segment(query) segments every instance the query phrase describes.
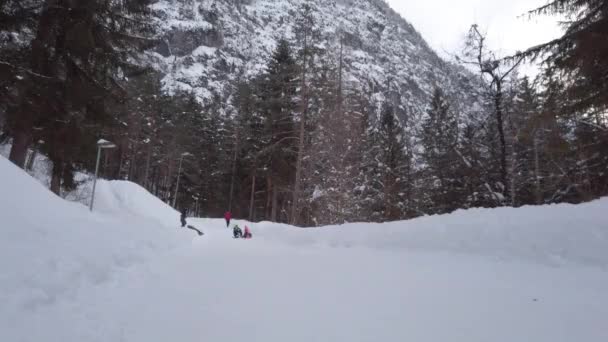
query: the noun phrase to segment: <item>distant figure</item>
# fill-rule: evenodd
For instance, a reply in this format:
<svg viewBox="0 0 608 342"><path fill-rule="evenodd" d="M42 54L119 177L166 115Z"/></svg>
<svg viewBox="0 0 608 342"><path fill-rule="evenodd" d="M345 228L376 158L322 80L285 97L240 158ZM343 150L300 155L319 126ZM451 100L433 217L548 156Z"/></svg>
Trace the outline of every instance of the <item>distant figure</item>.
<svg viewBox="0 0 608 342"><path fill-rule="evenodd" d="M233 237L236 238L242 238L243 236L242 230L240 229L238 225L235 225L233 229Z"/></svg>
<svg viewBox="0 0 608 342"><path fill-rule="evenodd" d="M227 227L228 229L231 219L231 213L230 211L226 211L224 216L226 221Z"/></svg>
<svg viewBox="0 0 608 342"><path fill-rule="evenodd" d="M182 209L181 214L180 221L181 219L181 227L185 227L187 223L186 220L186 209Z"/></svg>
<svg viewBox="0 0 608 342"><path fill-rule="evenodd" d="M245 226L244 231L244 233L243 238L248 239L252 238L252 235L248 226Z"/></svg>

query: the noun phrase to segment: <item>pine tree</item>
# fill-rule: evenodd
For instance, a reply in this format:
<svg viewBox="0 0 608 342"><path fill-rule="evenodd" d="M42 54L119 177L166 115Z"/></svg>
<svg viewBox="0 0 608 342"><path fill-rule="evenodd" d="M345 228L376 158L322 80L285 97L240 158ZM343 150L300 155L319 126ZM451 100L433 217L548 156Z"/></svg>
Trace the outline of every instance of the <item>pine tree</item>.
<svg viewBox="0 0 608 342"><path fill-rule="evenodd" d="M378 178L371 180L371 186L376 191L373 207L373 215L377 220L386 221L401 219L411 215L406 196L410 190L411 185L407 176L408 170L411 166L411 161L407 154L403 127L399 123L392 104L384 102L379 122L373 134L374 147L372 150L375 155L373 168Z"/></svg>
<svg viewBox="0 0 608 342"><path fill-rule="evenodd" d="M568 84L566 91L569 112L590 113L594 115L602 115L608 107L608 83L606 79L608 75L608 45L606 41L608 37L608 0L554 0L530 12L534 15L554 14L568 16L571 20L564 23L565 33L559 38L535 47L515 56L516 59L522 56L536 58L541 57L549 75L560 75L564 77L565 84Z"/></svg>
<svg viewBox="0 0 608 342"><path fill-rule="evenodd" d="M608 47L605 43L608 33L608 0L555 0L530 12L534 15L556 14L566 16L571 19L564 24L565 31L561 37L542 45L537 46L517 55L541 60L545 69L545 76L551 86L560 83L564 90L559 92L560 106L553 112L562 118L554 120L567 122L559 126L565 126L563 138L567 138L570 152L569 157L561 159L569 163L558 163L562 171L552 181L554 192L546 201L566 201L575 202L588 200L606 194L608 190L605 185L605 168L608 164L608 159L605 152L608 148L606 111L608 107L608 86L605 80L608 75ZM554 156L556 150L563 157L564 148L556 148L564 143L553 137L549 146L550 156Z"/></svg>
<svg viewBox="0 0 608 342"><path fill-rule="evenodd" d="M256 194L261 184L259 176L262 176L264 170L258 170L262 164L264 146L268 146L270 137L265 135L265 120L260 110L262 104L260 99L261 79L254 79L248 82L243 82L237 85L237 92L235 97L235 101L238 114L235 120L240 134L240 144L239 153L237 159L237 170L236 179L241 181L237 183L242 191L236 191L240 196L238 207L248 215L246 215L252 222L256 217L256 208L257 198Z"/></svg>
<svg viewBox="0 0 608 342"><path fill-rule="evenodd" d="M541 179L543 174L541 170L542 149L540 138L543 133L540 125L538 97L534 88L527 78L523 78L517 85L516 94L514 101L514 109L510 116L510 128L513 137L512 146L512 172L513 176L512 183L513 188L512 195L513 204L516 206L523 204L532 203L542 204L542 194Z"/></svg>
<svg viewBox="0 0 608 342"><path fill-rule="evenodd" d="M353 168L349 175L353 180L350 190L353 194L352 202L354 218L359 221L365 221L369 220L380 221L381 219L380 210L376 204L379 202L380 194L380 187L376 180L380 178L379 167L379 159L380 147L376 142L378 131L374 121L371 119L375 118L376 103L371 96L371 92L361 92L356 99L353 109L355 113L359 113L360 124L355 128L356 138L353 152L357 157L353 163Z"/></svg>
<svg viewBox="0 0 608 342"><path fill-rule="evenodd" d="M313 189L310 183L311 156L317 152L311 150L311 141L318 130L324 112L327 112L329 105L327 98L334 93L333 89L328 94L322 92L327 90L327 68L328 62L324 60L325 50L320 44L321 40L321 29L315 19L315 15L319 10L313 1L303 1L296 12L295 26L296 46L298 58L299 76L299 85L297 115L298 144L295 175L290 212L290 222L295 225L301 220L303 211L310 212L309 201L303 200L312 195Z"/></svg>
<svg viewBox="0 0 608 342"><path fill-rule="evenodd" d="M19 101L18 95L15 90L19 87L23 87L22 83L27 77L38 78L29 68L27 57L30 50L30 42L33 38L32 33L35 29L39 16L39 11L42 1L38 0L5 0L0 2L0 98L4 99L0 102L0 143L7 139L9 133L5 113L15 107Z"/></svg>
<svg viewBox="0 0 608 342"><path fill-rule="evenodd" d="M431 198L429 206L431 213L445 213L455 210L462 202L464 194L462 179L461 163L457 154L458 134L458 126L456 118L452 112L443 92L440 88L436 88L433 95L427 114L422 124L422 129L420 141L423 149L421 156L425 166L421 172L422 178L427 180L428 190L424 193Z"/></svg>
<svg viewBox="0 0 608 342"><path fill-rule="evenodd" d="M264 217L273 221L280 220L285 222L288 218L288 210L292 192L293 177L297 150L294 120L294 115L296 108L296 93L298 78L298 69L288 42L284 40L280 40L267 67L267 71L260 77L258 92L258 110L263 120L264 129L263 133L259 138L264 139L264 144L260 146L262 150L255 152L259 167L264 170L263 176L266 180L265 188L267 196L265 205L266 211Z"/></svg>
<svg viewBox="0 0 608 342"><path fill-rule="evenodd" d="M362 112L366 112L354 100L358 97L344 80L345 69L344 65L345 55L343 43L341 39L336 46L330 46L317 66L313 70L313 93L317 100L310 106L309 117L309 125L310 146L306 155L305 181L307 202L302 206L313 225L330 224L340 224L352 218L354 211L352 193L354 186L354 180L360 161L357 148L360 144L360 124L368 119Z"/></svg>
<svg viewBox="0 0 608 342"><path fill-rule="evenodd" d="M43 147L53 162L53 175L52 190L58 193L61 180L70 184L73 168L82 156L94 154L94 144L79 139L92 136L101 131L98 125L105 125L113 120L113 114L106 111L107 96L119 95L122 91L120 84L125 76L132 68L129 58L150 41L140 37L151 29L144 19L148 13L148 1L138 0L117 2L93 1L75 3L67 0L45 0L40 12L35 37L32 42L29 57L29 77L23 81L24 87L19 90L17 105L8 112L8 128L13 141L10 160L23 167L27 149L33 141L44 140Z"/></svg>
<svg viewBox="0 0 608 342"><path fill-rule="evenodd" d="M472 121L465 123L460 131L459 143L456 151L459 158L458 164L463 171L462 182L466 192L466 198L462 203L461 208L482 207L492 207L496 206L496 200L493 190L489 183L491 178L491 170L489 166L495 164L492 160L487 150L484 145L487 139L484 130L484 125L479 122Z"/></svg>

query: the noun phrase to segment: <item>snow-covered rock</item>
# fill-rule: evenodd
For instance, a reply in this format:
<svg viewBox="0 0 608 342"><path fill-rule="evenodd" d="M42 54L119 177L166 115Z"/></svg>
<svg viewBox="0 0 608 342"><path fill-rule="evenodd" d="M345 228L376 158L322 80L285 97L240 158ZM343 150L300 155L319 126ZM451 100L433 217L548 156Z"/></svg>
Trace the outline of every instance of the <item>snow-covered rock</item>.
<svg viewBox="0 0 608 342"><path fill-rule="evenodd" d="M315 47L325 51L326 58L338 58L341 38L344 42L345 82L346 88L364 90L378 100L382 100L390 85L393 95L405 112L419 114L427 104L435 86L440 86L454 98L455 105L461 106L465 113L479 110L476 100L476 85L467 71L443 60L431 49L414 27L393 10L382 0L194 0L162 0L153 5L160 28L159 39L163 42L148 54L149 61L164 75L163 88L170 93L181 91L193 92L202 103L219 102L227 112L230 108L230 97L233 93L234 82L246 80L262 72L278 40L284 37L297 47L295 25L303 3L308 4L312 8L315 25L322 34Z"/></svg>

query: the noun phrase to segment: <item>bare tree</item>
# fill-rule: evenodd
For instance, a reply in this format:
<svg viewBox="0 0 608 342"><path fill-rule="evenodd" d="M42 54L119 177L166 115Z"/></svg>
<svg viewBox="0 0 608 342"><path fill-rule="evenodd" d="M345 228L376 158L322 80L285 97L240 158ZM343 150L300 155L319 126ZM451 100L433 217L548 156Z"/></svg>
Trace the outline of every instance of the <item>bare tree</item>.
<svg viewBox="0 0 608 342"><path fill-rule="evenodd" d="M502 189L503 195L506 199L510 198L510 178L507 163L507 147L505 135L504 120L504 85L507 78L523 61L523 57L518 58L508 63L497 57L493 51L489 50L486 44L486 36L479 31L478 25L472 25L467 36L463 59L459 59L466 64L476 66L479 70L480 74L486 85L492 98L494 113L496 121L500 145L500 180L502 184Z"/></svg>

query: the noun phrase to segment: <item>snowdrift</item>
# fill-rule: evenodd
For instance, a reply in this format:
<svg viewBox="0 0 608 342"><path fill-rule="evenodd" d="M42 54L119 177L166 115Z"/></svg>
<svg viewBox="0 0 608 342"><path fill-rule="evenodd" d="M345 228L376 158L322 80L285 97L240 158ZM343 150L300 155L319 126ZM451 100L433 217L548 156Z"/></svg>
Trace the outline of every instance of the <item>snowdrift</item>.
<svg viewBox="0 0 608 342"><path fill-rule="evenodd" d="M257 238L279 241L294 246L326 246L344 248L361 247L385 250L415 250L471 254L486 256L503 260L517 259L555 265L571 263L608 267L608 197L588 203L579 205L563 204L514 208L480 209L460 210L448 215L430 216L404 221L381 224L355 223L317 228L299 228L267 222L253 223L238 221L241 226L248 224ZM222 224L211 220L200 220L198 225Z"/></svg>
<svg viewBox="0 0 608 342"><path fill-rule="evenodd" d="M180 221L180 215L178 212L142 187L137 184L127 181L111 181L99 179L96 186L96 193L94 205L95 211L107 214L119 214L122 216L127 216L145 218L155 221L163 225L175 227L179 225ZM80 202L88 205L92 188L92 181L88 181L78 189Z"/></svg>
<svg viewBox="0 0 608 342"><path fill-rule="evenodd" d="M109 281L117 271L139 263L174 249L177 245L190 244L193 235L175 234L175 228L179 221L177 213L143 189L134 184L125 182L100 182L96 198L98 211L90 212L84 205L63 200L46 189L37 181L4 158L0 157L0 269L0 322L6 323L19 312L50 304L62 298L70 296L80 288ZM173 225L168 225L174 218Z"/></svg>

